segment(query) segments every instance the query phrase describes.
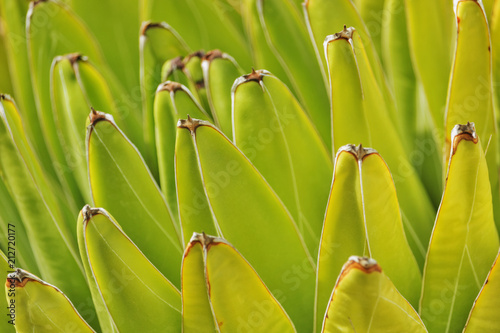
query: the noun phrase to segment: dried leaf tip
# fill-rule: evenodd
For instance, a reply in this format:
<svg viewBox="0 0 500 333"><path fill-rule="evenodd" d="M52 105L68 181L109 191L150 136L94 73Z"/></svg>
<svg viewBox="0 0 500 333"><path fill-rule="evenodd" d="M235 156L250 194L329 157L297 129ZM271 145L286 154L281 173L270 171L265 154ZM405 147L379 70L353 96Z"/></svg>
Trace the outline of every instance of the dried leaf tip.
<svg viewBox="0 0 500 333"><path fill-rule="evenodd" d="M378 264L376 260L367 257L351 256L343 267L342 272L338 280L340 280L348 274L351 270L356 269L368 274L375 272L382 272L381 268Z"/></svg>
<svg viewBox="0 0 500 333"><path fill-rule="evenodd" d="M202 233L198 233L194 232L190 242L198 242L205 248L209 246L211 244L216 240L216 237L208 235L206 235L203 231Z"/></svg>
<svg viewBox="0 0 500 333"><path fill-rule="evenodd" d="M145 36L148 30L152 28L154 28L163 27L168 29L169 27L166 23L162 22L156 22L146 21L142 23L140 30L140 36Z"/></svg>
<svg viewBox="0 0 500 333"><path fill-rule="evenodd" d="M205 52L203 50L199 50L197 51L192 53L188 55L184 58L184 63L187 64L191 59L196 57L201 59L205 56Z"/></svg>
<svg viewBox="0 0 500 333"><path fill-rule="evenodd" d="M101 120L108 120L108 116L110 116L103 112L97 111L92 107L91 106L91 111L89 115L90 125L96 125L94 124Z"/></svg>
<svg viewBox="0 0 500 333"><path fill-rule="evenodd" d="M27 282L31 280L37 280L37 278L30 273L19 268L18 268L13 272L8 274L7 277L6 285L9 289L13 284L15 288L19 287L24 287Z"/></svg>
<svg viewBox="0 0 500 333"><path fill-rule="evenodd" d="M79 61L87 61L87 57L86 57L79 53L74 53L66 55L66 57L70 62L73 66Z"/></svg>
<svg viewBox="0 0 500 333"><path fill-rule="evenodd" d="M212 61L215 59L224 57L224 55L220 50L216 49L214 50L209 51L203 56L202 60L205 61L211 62Z"/></svg>
<svg viewBox="0 0 500 333"><path fill-rule="evenodd" d="M82 214L84 219L84 223L89 221L92 217L100 213L101 213L101 209L97 208L93 208L89 205L87 203L82 209Z"/></svg>
<svg viewBox="0 0 500 333"><path fill-rule="evenodd" d="M346 28L348 27L345 24L343 30L339 32L332 35L327 36L325 39L324 44L326 44L330 42L335 40L342 39L348 40L352 39L353 33L357 30L353 27Z"/></svg>
<svg viewBox="0 0 500 333"><path fill-rule="evenodd" d="M466 124L456 124L451 133L452 150L452 154L454 154L460 141L463 140L471 141L476 144L478 143L478 138L477 134L475 130L475 125L473 122L469 122Z"/></svg>
<svg viewBox="0 0 500 333"><path fill-rule="evenodd" d="M364 148L361 143L357 146L353 144L349 144L343 146L338 149L337 155L338 155L342 152L346 152L350 153L355 156L358 160L358 161L362 161L364 157L365 157L371 154L375 154L379 153L374 149L370 148Z"/></svg>
<svg viewBox="0 0 500 333"><path fill-rule="evenodd" d="M179 128L184 128L189 129L192 134L195 134L197 128L204 125L208 125L209 123L205 121L197 119L190 118L189 114L187 119L180 119L177 124L178 129Z"/></svg>
<svg viewBox="0 0 500 333"><path fill-rule="evenodd" d="M167 81L165 82L160 84L158 87L156 92L165 91L171 92L175 92L181 90L183 90L183 85L177 82L171 81Z"/></svg>

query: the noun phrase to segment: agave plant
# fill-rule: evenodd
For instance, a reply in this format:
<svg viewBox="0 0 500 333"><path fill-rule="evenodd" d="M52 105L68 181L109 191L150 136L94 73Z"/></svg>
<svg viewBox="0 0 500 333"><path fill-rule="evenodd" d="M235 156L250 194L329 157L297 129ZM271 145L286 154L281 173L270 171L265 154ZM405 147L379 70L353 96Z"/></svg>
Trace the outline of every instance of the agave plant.
<svg viewBox="0 0 500 333"><path fill-rule="evenodd" d="M0 0L0 266L6 281L0 332L455 332L495 332L500 326L499 228L500 224L499 166L497 124L499 105L500 1L371 0L208 0L186 1L134 0L115 1L79 0Z"/></svg>

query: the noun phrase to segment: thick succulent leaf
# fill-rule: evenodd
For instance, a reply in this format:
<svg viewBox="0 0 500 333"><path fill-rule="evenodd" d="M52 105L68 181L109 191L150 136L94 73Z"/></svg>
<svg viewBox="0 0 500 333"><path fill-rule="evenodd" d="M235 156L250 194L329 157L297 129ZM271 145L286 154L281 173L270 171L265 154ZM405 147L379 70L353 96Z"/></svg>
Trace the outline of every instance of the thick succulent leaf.
<svg viewBox="0 0 500 333"><path fill-rule="evenodd" d="M375 260L367 258L351 257L343 268L332 293L331 299L328 305L322 332L326 333L343 331L348 332L427 332L426 328L415 311L398 291L391 281L384 273Z"/></svg>
<svg viewBox="0 0 500 333"><path fill-rule="evenodd" d="M5 252L9 258L8 259L12 260L11 264L15 267L25 267L38 274L40 274L33 250L26 232L26 230L14 200L9 192L3 179L0 179L0 250ZM7 275L0 272L0 276L4 276Z"/></svg>
<svg viewBox="0 0 500 333"><path fill-rule="evenodd" d="M33 94L29 63L28 61L26 32L25 24L28 7L28 2L22 1L0 0L0 6L1 12L6 13L2 15L2 26L5 36L5 44L14 93L14 95L18 101L23 118L33 120L26 123L26 130L33 140L34 148L41 158L41 162L49 172L53 172L52 165L38 118L37 110Z"/></svg>
<svg viewBox="0 0 500 333"><path fill-rule="evenodd" d="M355 2L355 4L362 19L366 26L367 30L371 37L373 41L374 46L380 58L382 59L382 44L384 39L382 34L382 30L387 21L385 21L387 13L383 11L388 7L385 7L388 1L389 0L359 0ZM404 9L400 7L399 11L404 13ZM388 13L392 14L392 12L388 12Z"/></svg>
<svg viewBox="0 0 500 333"><path fill-rule="evenodd" d="M329 152L311 121L296 99L284 84L266 71L257 71L239 78L232 89L234 142L250 160L269 183L286 206L297 223L300 232L311 253L315 258L319 242L324 215L324 211L328 196L329 185L333 168Z"/></svg>
<svg viewBox="0 0 500 333"><path fill-rule="evenodd" d="M463 333L486 332L495 332L499 330L500 326L500 319L497 314L500 307L500 299L498 296L500 289L499 268L500 270L499 259L498 255L492 267L480 292L475 301Z"/></svg>
<svg viewBox="0 0 500 333"><path fill-rule="evenodd" d="M5 287L7 294L7 299L9 306L13 306L15 314L15 327L17 332L41 332L48 331L71 332L95 332L85 321L75 308L71 302L61 290L56 287L21 269L17 269L14 273L10 273L7 277Z"/></svg>
<svg viewBox="0 0 500 333"><path fill-rule="evenodd" d="M81 287L85 285L84 274L76 247L76 238L69 227L61 210L64 204L56 199L54 192L58 188L49 185L25 137L21 122L13 101L2 95L0 106L0 166L3 181L14 199L18 210L22 219L39 268L43 278L52 283L56 284L76 302L84 303L90 297L88 289Z"/></svg>
<svg viewBox="0 0 500 333"><path fill-rule="evenodd" d="M119 129L109 115L92 110L87 135L87 152L89 176L93 200L95 205L106 207L109 212L119 220L124 230L159 270L176 285L180 285L179 273L182 251L179 226L174 221L163 196L136 148Z"/></svg>
<svg viewBox="0 0 500 333"><path fill-rule="evenodd" d="M435 128L440 131L444 126L444 116L443 112L446 102L447 91L449 75L451 67L451 57L453 38L455 31L455 24L453 18L453 1L417 0L405 0L407 21L408 25L408 36L410 47L412 54L413 65L418 79L423 86L428 105ZM440 27L438 33L436 30L437 25ZM444 137L436 137L441 141ZM426 15L422 15L425 11Z"/></svg>
<svg viewBox="0 0 500 333"><path fill-rule="evenodd" d="M189 80L186 74L183 70L185 65L183 61L184 58L181 56L175 58L167 60L162 66L161 75L161 82L170 81L174 81L183 85L189 86ZM196 90L191 92L194 94L197 94Z"/></svg>
<svg viewBox="0 0 500 333"><path fill-rule="evenodd" d="M486 156L492 192L494 213L497 223L497 229L500 229L500 200L498 166L498 139L495 115L493 109L493 104L491 80L491 52L488 25L482 7L476 0L460 0L457 5L458 34L456 51L448 95L446 115L446 152L444 162L449 160L451 142L449 135L456 123L474 122L477 129L477 134L481 138L483 150L487 152Z"/></svg>
<svg viewBox="0 0 500 333"><path fill-rule="evenodd" d="M308 35L306 26L301 18L299 10L288 0L269 1L258 0L257 4L260 20L269 46L289 75L290 80L299 100L307 111L327 146L331 147L330 113L328 111L327 77L322 66L318 63L315 51ZM311 89L311 82L315 82L315 88ZM287 34L294 38L286 38Z"/></svg>
<svg viewBox="0 0 500 333"><path fill-rule="evenodd" d="M158 156L159 175L161 187L170 208L175 219L179 218L176 189L174 153L176 145L176 130L177 120L187 118L188 114L198 119L209 120L210 118L187 88L179 83L167 81L159 86L156 93L154 107L154 116L157 152ZM192 234L191 230L185 239L187 243Z"/></svg>
<svg viewBox="0 0 500 333"><path fill-rule="evenodd" d="M13 90L11 74L9 69L10 65L8 61L8 58L6 46L7 41L5 36L2 31L0 35L0 71L3 77L0 83L0 92L8 94L13 94L14 90ZM2 8L0 4L0 18L1 16L1 8Z"/></svg>
<svg viewBox="0 0 500 333"><path fill-rule="evenodd" d="M411 248L420 266L423 266L425 251L431 233L434 211L428 196L421 182L407 157L407 153L388 114L388 109L372 71L366 51L358 33L351 28L345 29L341 32L328 37L325 41L325 52L328 59L331 85L334 143L336 150L345 144L358 143L375 148L385 159L391 170L399 196L405 230ZM345 89L347 81L350 89ZM347 114L344 110L351 110Z"/></svg>
<svg viewBox="0 0 500 333"><path fill-rule="evenodd" d="M142 20L158 21L165 21L183 36L189 46L193 49L219 49L232 55L240 61L242 66L249 67L251 64L250 52L241 29L235 28L234 21L226 18L227 14L223 7L217 4L221 1L205 0L170 1L158 0L144 0L142 3Z"/></svg>
<svg viewBox="0 0 500 333"><path fill-rule="evenodd" d="M495 110L495 114L497 118L497 122L500 118L500 91L499 87L500 83L500 1L495 1L495 6L494 4L492 19L488 21L489 23L491 37L492 59L492 73L494 93Z"/></svg>
<svg viewBox="0 0 500 333"><path fill-rule="evenodd" d="M168 25L164 23L153 23L145 22L141 28L140 45L140 71L143 117L144 141L148 148L145 152L148 163L156 174L157 162L155 143L154 104L155 92L161 81L161 73L163 64L168 60L189 53L189 48L180 36Z"/></svg>
<svg viewBox="0 0 500 333"><path fill-rule="evenodd" d="M180 293L172 283L163 276L124 232L114 219L104 209L87 207L83 208L82 239L84 243L85 253L83 260L87 260L94 279L100 294L118 332L158 331L167 332L179 332L181 325L181 302ZM164 256L171 257L167 252Z"/></svg>
<svg viewBox="0 0 500 333"><path fill-rule="evenodd" d="M433 202L437 206L441 198L442 192L442 172L440 172L442 161L442 148L436 144L432 131L422 131L418 124L429 121L426 116L427 110L419 110L417 106L417 82L411 59L411 52L408 37L407 19L405 9L405 0L386 0L384 7L386 21L382 26L382 54L388 80L394 92L396 107L399 119L400 134L404 134L409 148L409 158L423 182Z"/></svg>
<svg viewBox="0 0 500 333"><path fill-rule="evenodd" d="M232 103L231 92L234 81L243 74L242 70L233 58L227 54L223 53L218 50L214 50L207 53L203 59L202 66L204 79L204 83L206 90L208 102L210 106L212 116L217 124L218 123L221 130L226 136L232 138Z"/></svg>
<svg viewBox="0 0 500 333"><path fill-rule="evenodd" d="M234 247L222 239L198 234L192 238L203 244L205 259L205 273L210 300L220 333L221 332L250 331L267 332L296 332L290 319L280 304L266 286L253 268Z"/></svg>
<svg viewBox="0 0 500 333"><path fill-rule="evenodd" d="M411 251L405 236L395 188L391 175L383 159L372 149L349 145L340 149L337 154L334 178L323 229L318 262L316 297L316 328L321 327L329 296L345 260L352 255L365 255L377 258L384 267L387 275L398 289L410 303L416 306L420 295L421 275L416 261Z"/></svg>
<svg viewBox="0 0 500 333"><path fill-rule="evenodd" d="M210 206L223 237L235 245L259 273L264 282L279 299L283 297L283 306L299 331L310 331L312 320L314 277L314 265L294 222L281 202L261 175L243 154L219 131L209 123L188 118L179 122L179 127L191 131L201 171L203 182ZM270 253L279 260L267 260ZM253 237L247 237L251 233Z"/></svg>
<svg viewBox="0 0 500 333"><path fill-rule="evenodd" d="M138 93L139 69L137 65L139 62L139 50L137 46L137 33L140 28L139 16L137 10L139 6L140 0L111 1L89 0L67 0L67 2L75 12L86 24L95 36L103 52L103 54L110 68L116 75L129 94L128 98L132 98ZM140 101L135 101L136 104L140 105Z"/></svg>
<svg viewBox="0 0 500 333"><path fill-rule="evenodd" d="M182 283L182 307L183 333L198 333L220 332L217 325L216 325L211 303L208 294L208 287L205 272L205 254L204 247L200 241L195 237L187 244L183 259L181 277ZM234 299L235 295L230 298Z"/></svg>
<svg viewBox="0 0 500 333"><path fill-rule="evenodd" d="M196 148L189 132L182 129L177 129L177 135L175 145L175 186L176 184L180 220L182 227L184 245L190 240L191 235L195 232L203 232L214 235L219 235L220 233L217 228L205 191L203 180L200 172L199 163L196 152Z"/></svg>
<svg viewBox="0 0 500 333"><path fill-rule="evenodd" d="M251 50L253 59L253 64L258 67L267 69L286 83L286 85L295 89L295 86L291 86L290 76L287 68L284 67L270 47L267 42L263 26L262 26L257 5L259 0L245 0L241 2L242 16L247 37L251 46Z"/></svg>
<svg viewBox="0 0 500 333"><path fill-rule="evenodd" d="M56 56L74 52L79 52L87 55L95 62L102 66L104 61L96 43L88 30L67 6L57 1L51 0L31 2L26 21L26 32L28 40L28 51L33 88L38 114L45 140L58 176L68 196L77 198L80 194L77 184L71 172L64 172L68 166L58 136L51 104L50 82L51 70L51 63ZM83 200L78 200L76 205L81 205Z"/></svg>
<svg viewBox="0 0 500 333"><path fill-rule="evenodd" d="M195 92L199 102L204 110L210 111L210 108L207 97L206 88L204 82L204 74L202 68L202 60L206 53L199 51L185 57L183 61L184 65L183 70L188 79L189 84L188 86L191 91Z"/></svg>
<svg viewBox="0 0 500 333"><path fill-rule="evenodd" d="M420 304L420 314L430 332L454 332L463 328L468 314L498 251L499 241L493 218L492 199L489 183L487 165L483 150L472 124L457 125L453 131L451 142L453 143L451 156L443 198L439 209L430 243L424 272L422 296Z"/></svg>

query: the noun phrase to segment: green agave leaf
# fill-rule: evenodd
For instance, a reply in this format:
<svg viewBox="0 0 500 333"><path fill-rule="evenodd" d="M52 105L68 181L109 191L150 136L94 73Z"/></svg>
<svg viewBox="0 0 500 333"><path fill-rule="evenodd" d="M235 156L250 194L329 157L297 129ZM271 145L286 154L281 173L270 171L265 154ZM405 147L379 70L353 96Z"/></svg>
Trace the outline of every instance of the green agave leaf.
<svg viewBox="0 0 500 333"><path fill-rule="evenodd" d="M155 98L154 113L155 128L159 170L161 187L167 201L175 219L179 217L176 188L174 153L176 145L176 126L179 119L187 118L188 115L201 119L209 120L210 118L186 87L176 82L168 81L159 85ZM191 237L193 230L188 233L183 232L185 243Z"/></svg>
<svg viewBox="0 0 500 333"><path fill-rule="evenodd" d="M251 65L250 51L246 43L244 35L240 29L235 28L234 21L227 18L227 11L216 3L221 1L205 0L168 1L154 0L144 0L141 7L142 11L142 20L161 21L165 21L183 36L189 46L193 49L220 49L224 52L231 54L240 61L243 66L248 67Z"/></svg>
<svg viewBox="0 0 500 333"><path fill-rule="evenodd" d="M8 255L13 267L26 267L37 274L40 274L36 260L23 223L18 210L14 201L6 186L5 182L0 177L0 249ZM7 276L4 274L0 276Z"/></svg>
<svg viewBox="0 0 500 333"><path fill-rule="evenodd" d="M329 188L333 167L328 150L306 113L292 94L283 83L266 71L259 70L240 77L235 83L232 89L234 142L250 160L269 183L286 206L297 223L300 232L312 255L316 256L319 243Z"/></svg>
<svg viewBox="0 0 500 333"><path fill-rule="evenodd" d="M258 272L266 284L281 303L294 322L299 332L311 331L312 323L313 290L314 280L314 265L294 222L276 195L248 159L218 130L207 122L189 118L188 120L181 120L178 126L191 132L200 168L206 195L222 236L239 248L241 252ZM274 261L268 260L269 253L273 253L280 260ZM251 240L248 236L249 232L254 235ZM252 239L258 239L258 247Z"/></svg>
<svg viewBox="0 0 500 333"><path fill-rule="evenodd" d="M432 130L422 130L418 124L424 122L432 122L427 119L427 107L422 110L417 108L418 90L415 72L412 65L410 47L408 37L407 19L405 9L405 0L386 0L383 8L387 18L382 25L382 53L387 76L394 93L397 112L399 116L399 127L408 139L407 143L410 151L409 158L423 182L433 202L436 207L441 199L443 182L442 169L442 148L436 144Z"/></svg>
<svg viewBox="0 0 500 333"><path fill-rule="evenodd" d="M498 122L500 118L500 91L499 87L500 77L500 2L496 1L493 10L492 19L488 20L489 24L490 32L491 43L492 53L491 55L492 59L492 70L493 88L495 106L494 110Z"/></svg>
<svg viewBox="0 0 500 333"><path fill-rule="evenodd" d="M232 130L232 99L231 94L233 83L237 78L243 74L242 70L233 58L227 54L223 53L218 50L214 50L206 53L203 59L202 66L205 86L210 110L215 122L219 124L219 127L224 134L231 138L233 137Z"/></svg>
<svg viewBox="0 0 500 333"><path fill-rule="evenodd" d="M44 279L59 286L66 293L78 304L86 302L90 297L87 289L81 287L85 285L84 273L76 248L76 237L69 227L67 217L64 213L64 202L55 197L58 188L48 183L26 139L19 115L13 101L7 97L2 95L0 101L0 157L0 167L2 179L15 201L16 205L25 227L39 269Z"/></svg>
<svg viewBox="0 0 500 333"><path fill-rule="evenodd" d="M104 209L86 206L83 210L83 222L80 226L83 230L81 239L84 243L79 246L85 249L85 257L100 294L118 332L156 331L167 332L179 332L181 325L181 302L180 293L172 283L163 276L143 254L112 217Z"/></svg>
<svg viewBox="0 0 500 333"><path fill-rule="evenodd" d="M189 53L189 48L177 32L165 23L155 23L145 22L141 28L140 47L140 70L144 136L144 140L147 147L146 156L148 164L153 171L153 175L157 173L157 162L155 138L154 109L154 104L155 92L161 81L161 73L163 64L168 60Z"/></svg>
<svg viewBox="0 0 500 333"><path fill-rule="evenodd" d="M385 267L386 273L396 287L410 303L416 306L420 295L421 275L417 263L409 246L405 235L394 184L388 168L381 156L372 149L348 145L341 148L337 154L334 178L324 224L318 260L316 299L316 322L318 329L323 319L329 294L334 286L336 277L340 274L343 263L350 255L364 255L378 258L378 262Z"/></svg>
<svg viewBox="0 0 500 333"><path fill-rule="evenodd" d="M202 60L205 54L203 51L199 51L186 56L184 60L183 59L184 65L183 70L188 79L188 85L191 91L196 91L196 95L200 104L201 104L204 110L211 110L208 102L202 67Z"/></svg>
<svg viewBox="0 0 500 333"><path fill-rule="evenodd" d="M446 102L447 91L449 75L451 67L451 54L455 31L455 25L453 18L453 2L449 1L419 0L405 0L405 7L408 26L408 38L412 55L413 65L416 75L424 90L433 123L433 127L440 131L444 126L444 116L443 112ZM435 138L442 143L445 137L439 137ZM435 29L438 26L440 26L438 34ZM421 15L424 11L427 15Z"/></svg>
<svg viewBox="0 0 500 333"><path fill-rule="evenodd" d="M377 52L379 57L382 59L382 43L384 42L383 33L382 31L387 21L385 21L386 17L384 11L389 0L358 0L355 4L362 19L365 24L366 28L372 39L374 47ZM404 14L404 8L403 11Z"/></svg>
<svg viewBox="0 0 500 333"><path fill-rule="evenodd" d="M26 13L28 9L28 2L22 1L0 0L0 9L2 13L10 13L2 15L2 22L5 38L5 44L10 74L14 91L14 95L17 99L24 119L30 119L26 124L26 131L33 140L34 148L41 158L40 161L44 166L51 176L55 175L43 135L38 116L33 94L27 50L27 44L25 23L26 19Z"/></svg>
<svg viewBox="0 0 500 333"><path fill-rule="evenodd" d="M189 80L183 69L185 65L183 61L183 57L180 56L175 58L168 60L164 63L162 67L161 82L169 81L173 81L184 85L189 87ZM196 90L191 92L194 94L198 94Z"/></svg>
<svg viewBox="0 0 500 333"><path fill-rule="evenodd" d="M494 215L497 221L497 229L500 229L500 199L498 169L499 165L498 156L498 139L495 115L493 109L491 78L491 61L490 40L488 26L482 7L478 2L471 0L460 0L457 5L457 19L459 31L455 56L448 96L446 115L446 134L451 132L456 123L474 122L478 129L477 134L482 140L483 150L488 152L486 156L493 200ZM446 148L445 161L449 160L451 142L449 136L446 136ZM470 50L476 50L472 55Z"/></svg>
<svg viewBox="0 0 500 333"><path fill-rule="evenodd" d="M12 80L11 75L9 69L9 65L7 52L6 47L6 38L3 32L3 27L0 36L0 70L3 74L2 82L1 80L0 85L0 91L9 94L13 94ZM0 8L0 17L2 17L1 10L1 5Z"/></svg>
<svg viewBox="0 0 500 333"><path fill-rule="evenodd" d="M110 115L93 110L90 115L90 124L87 130L87 158L90 183L94 204L107 207L108 211L120 221L124 230L161 272L176 286L180 285L179 269L181 261L182 250L179 227L174 221L171 213L157 185L136 148L116 125Z"/></svg>
<svg viewBox="0 0 500 333"><path fill-rule="evenodd" d="M210 300L220 333L221 332L250 331L269 332L296 332L290 319L280 304L265 285L253 268L234 247L222 239L203 235L195 234L192 241L200 242L203 246L205 257L205 273Z"/></svg>
<svg viewBox="0 0 500 333"><path fill-rule="evenodd" d="M14 308L15 314L15 327L17 332L55 331L64 332L95 332L85 321L62 291L53 285L49 284L28 272L18 268L15 272L7 276L5 288L9 305Z"/></svg>
<svg viewBox="0 0 500 333"><path fill-rule="evenodd" d="M183 259L181 276L182 284L182 303L183 333L190 333L219 332L218 327L215 323L215 318L212 309L212 305L209 299L208 292L207 279L205 273L205 251L204 246L199 238L204 240L206 236L195 234L186 247ZM230 297L234 300L234 294Z"/></svg>
<svg viewBox="0 0 500 333"><path fill-rule="evenodd" d="M15 318L15 313L11 313L11 308L9 308L9 302L7 297L9 293L8 288L2 288L2 290L0 293L1 303L3 307L7 309L6 315L0 324L0 331L3 333L7 333L16 332L15 326L13 324L16 322L9 322ZM15 272L13 271L14 265L9 260L5 254L0 250L0 272L1 276L6 277L10 273ZM15 312L15 305L12 311Z"/></svg>
<svg viewBox="0 0 500 333"><path fill-rule="evenodd" d="M343 331L348 332L428 332L416 312L398 291L389 278L383 273L381 268L374 259L362 258L354 256L345 264L333 290L324 320L322 332L326 333Z"/></svg>
<svg viewBox="0 0 500 333"><path fill-rule="evenodd" d="M327 146L331 147L330 115L328 111L327 76L320 64L313 59L319 60L309 37L307 30L299 11L290 1L286 0L271 1L257 0L257 6L262 27L268 44L282 65L286 69L295 92L298 98L310 116ZM316 87L311 89L311 82L315 83ZM288 34L294 38L287 38ZM320 82L324 82L324 86L321 86Z"/></svg>
<svg viewBox="0 0 500 333"><path fill-rule="evenodd" d="M107 62L110 68L115 74L132 99L133 95L138 93L139 69L137 65L139 62L139 51L137 47L137 33L141 27L137 10L141 1L139 0L127 0L118 2L112 1L88 0L67 0L67 2L75 12L88 26L96 38Z"/></svg>
<svg viewBox="0 0 500 333"><path fill-rule="evenodd" d="M79 52L88 56L95 62L102 66L104 61L96 43L88 30L84 25L64 3L52 0L31 2L26 21L26 32L28 43L28 49L29 61L37 110L43 133L55 170L64 189L68 196L77 198L81 195L72 173L66 171L68 167L58 136L51 104L50 82L51 70L51 63L56 56L74 52ZM83 200L77 200L76 206L83 204Z"/></svg>
<svg viewBox="0 0 500 333"><path fill-rule="evenodd" d="M177 193L179 211L179 215L182 227L184 243L185 245L193 233L199 231L216 235L220 235L221 233L215 220L207 197L205 193L205 187L200 170L199 163L196 152L196 147L189 132L179 128L178 127L177 132L175 151L175 182Z"/></svg>
<svg viewBox="0 0 500 333"><path fill-rule="evenodd" d="M499 248L499 241L494 222L493 215L491 190L489 185L487 163L473 124L458 125L453 129L451 142L453 143L444 194L438 213L430 243L424 271L422 296L420 303L420 314L430 332L454 332L463 328L471 306L483 283Z"/></svg>
<svg viewBox="0 0 500 333"><path fill-rule="evenodd" d="M489 23L490 21L491 23L493 14L493 9L495 4L495 0L482 0L482 3L486 17Z"/></svg>
<svg viewBox="0 0 500 333"><path fill-rule="evenodd" d="M392 172L400 200L403 222L410 246L420 266L424 266L425 248L430 236L434 211L428 196L414 169L408 160L406 151L390 119L387 105L373 74L366 54L366 50L357 32L352 28L345 28L342 32L329 36L325 41L325 52L328 58L331 86L334 144L335 149L353 142L376 148L387 162ZM350 89L345 89L347 83ZM351 110L347 114L344 110Z"/></svg>
<svg viewBox="0 0 500 333"><path fill-rule="evenodd" d="M283 65L269 46L266 39L266 34L262 25L258 9L258 0L245 0L241 2L242 17L245 29L248 40L251 47L252 60L254 65L260 68L265 68L273 73L282 80L290 87L295 88L291 83L289 69L283 66Z"/></svg>
<svg viewBox="0 0 500 333"><path fill-rule="evenodd" d="M498 295L500 288L500 281L498 276L499 272L499 256L497 256L494 263L479 294L475 300L464 330L464 333L484 332L493 332L498 331L500 324L499 318L496 314L500 306L500 302Z"/></svg>

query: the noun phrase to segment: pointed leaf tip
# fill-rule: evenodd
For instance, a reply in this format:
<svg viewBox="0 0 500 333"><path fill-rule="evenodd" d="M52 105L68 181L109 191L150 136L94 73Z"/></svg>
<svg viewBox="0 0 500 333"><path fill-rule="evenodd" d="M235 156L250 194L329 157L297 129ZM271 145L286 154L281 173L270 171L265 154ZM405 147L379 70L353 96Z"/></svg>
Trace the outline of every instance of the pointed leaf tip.
<svg viewBox="0 0 500 333"><path fill-rule="evenodd" d="M214 50L208 51L202 58L203 61L207 61L210 62L218 58L223 58L225 54L218 49L216 49Z"/></svg>
<svg viewBox="0 0 500 333"><path fill-rule="evenodd" d="M357 146L353 144L348 144L339 148L337 155L341 152L344 151L350 153L356 157L359 161L361 161L367 156L373 154L378 154L378 153L375 149L371 148L366 148L362 146L362 143Z"/></svg>
<svg viewBox="0 0 500 333"><path fill-rule="evenodd" d="M352 39L353 33L357 30L353 27L349 27L348 29L346 25L345 24L343 30L339 32L332 35L328 35L325 39L324 44L325 45L332 41L338 40L339 39L343 39L348 40Z"/></svg>
<svg viewBox="0 0 500 333"><path fill-rule="evenodd" d="M192 118L188 115L188 119L180 119L177 124L178 129L179 128L184 128L189 129L192 134L194 134L195 133L197 128L201 126L210 126L210 123L206 121Z"/></svg>
<svg viewBox="0 0 500 333"><path fill-rule="evenodd" d="M6 285L9 289L13 283L16 288L23 287L25 286L28 281L33 280L37 280L37 278L30 273L20 268L18 268L13 272L8 274L7 277Z"/></svg>
<svg viewBox="0 0 500 333"><path fill-rule="evenodd" d="M478 141L478 137L476 133L475 126L474 122L469 122L466 124L456 124L451 133L452 151L452 156L456 151L457 147L461 140L473 141L476 145Z"/></svg>

